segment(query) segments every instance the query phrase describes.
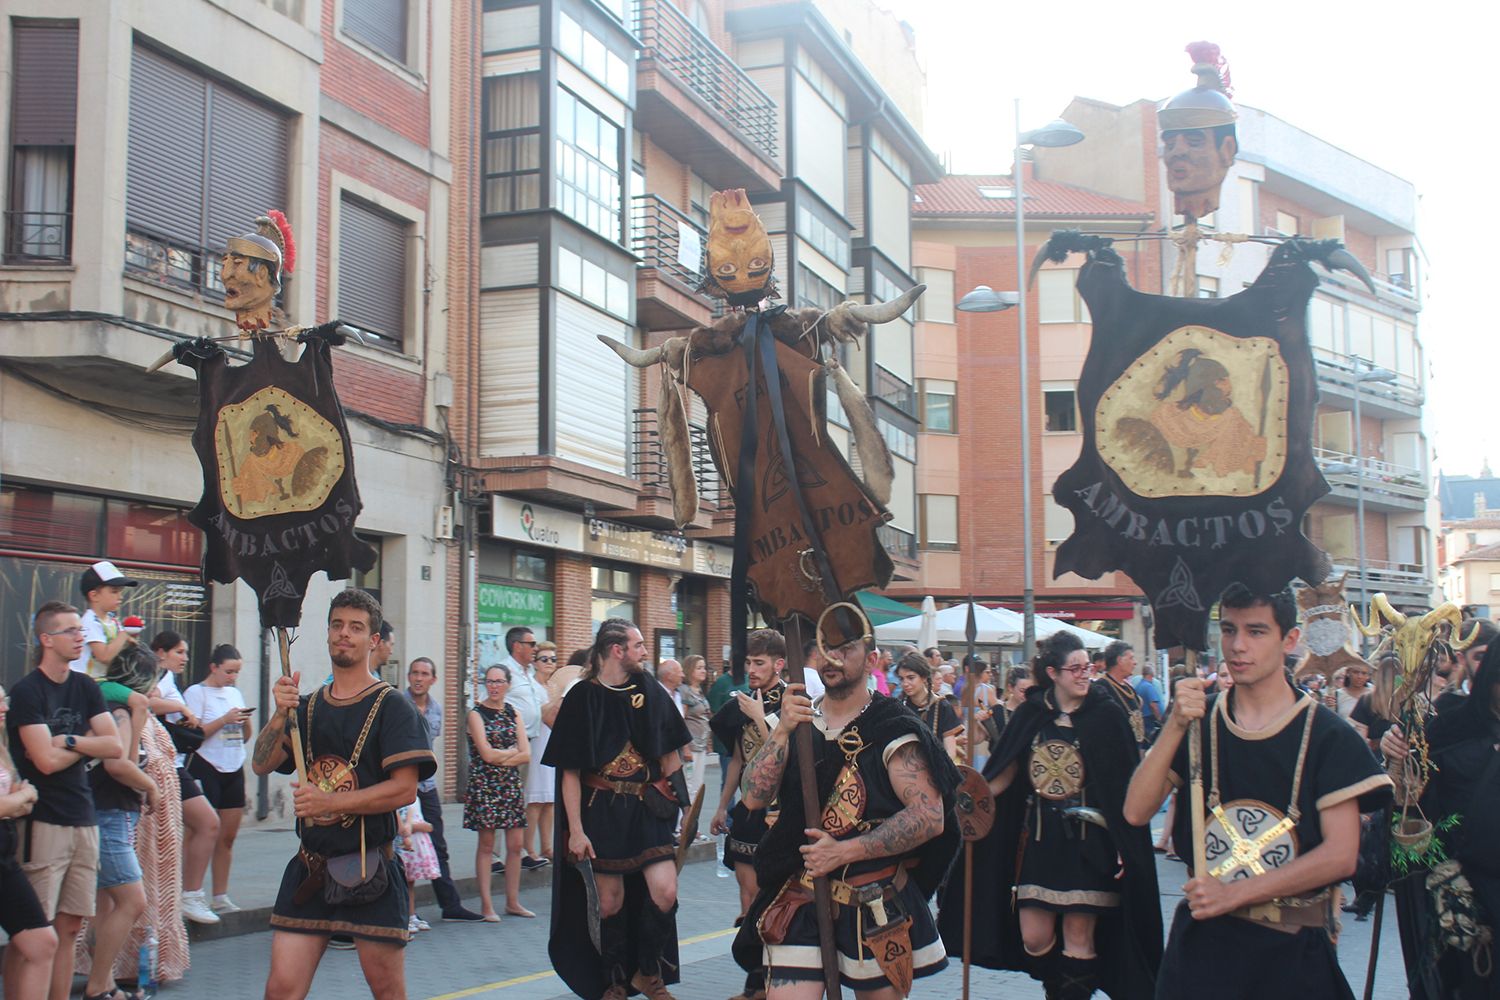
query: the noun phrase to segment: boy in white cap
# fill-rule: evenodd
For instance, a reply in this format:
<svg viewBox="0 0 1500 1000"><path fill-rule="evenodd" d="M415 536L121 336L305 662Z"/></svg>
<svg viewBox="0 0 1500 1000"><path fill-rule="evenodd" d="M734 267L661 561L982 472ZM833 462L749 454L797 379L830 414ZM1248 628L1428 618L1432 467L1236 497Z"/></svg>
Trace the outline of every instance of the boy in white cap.
<svg viewBox="0 0 1500 1000"><path fill-rule="evenodd" d="M98 561L82 573L80 585L87 607L80 619L83 635L82 653L69 664L73 671L85 673L97 680L107 703L125 705L131 713L134 745L138 744L150 708L146 697L117 683L105 680L109 665L120 652L137 641L135 635L121 626L116 613L122 605L125 588L136 588L140 582L124 575L111 561Z"/></svg>

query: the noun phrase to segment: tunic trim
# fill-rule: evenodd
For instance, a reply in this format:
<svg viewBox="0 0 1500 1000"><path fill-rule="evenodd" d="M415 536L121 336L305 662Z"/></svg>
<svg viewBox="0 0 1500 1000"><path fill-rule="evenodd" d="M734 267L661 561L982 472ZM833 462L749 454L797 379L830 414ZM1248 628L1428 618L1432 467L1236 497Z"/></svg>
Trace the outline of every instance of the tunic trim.
<svg viewBox="0 0 1500 1000"><path fill-rule="evenodd" d="M1032 900L1056 906L1077 906L1118 907L1120 903L1120 893L1086 890L1075 890L1059 891L1041 886L1028 884L1017 886L1016 893L1018 901Z"/></svg>
<svg viewBox="0 0 1500 1000"><path fill-rule="evenodd" d="M1387 774L1381 773L1367 778L1348 786L1328 793L1316 800L1316 808L1321 811L1348 800L1360 797L1378 788L1393 787L1393 781Z"/></svg>
<svg viewBox="0 0 1500 1000"><path fill-rule="evenodd" d="M1256 730L1247 729L1237 723L1233 715L1229 710L1229 694L1224 694L1224 710L1219 713L1230 732L1240 739L1250 741L1259 741L1269 739L1279 734L1294 721L1301 711L1316 706L1313 698L1304 693L1281 715L1264 728Z"/></svg>

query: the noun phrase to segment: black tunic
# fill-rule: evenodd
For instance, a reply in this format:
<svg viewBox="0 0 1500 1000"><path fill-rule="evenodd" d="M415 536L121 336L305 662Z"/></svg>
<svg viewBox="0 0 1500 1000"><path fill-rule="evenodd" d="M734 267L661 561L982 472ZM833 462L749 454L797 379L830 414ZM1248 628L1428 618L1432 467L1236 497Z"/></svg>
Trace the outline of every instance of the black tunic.
<svg viewBox="0 0 1500 1000"><path fill-rule="evenodd" d="M1123 816L1124 797L1139 754L1124 712L1095 684L1071 718L1084 768L1088 804L1103 813L1108 825L1107 835L1123 865L1123 877L1116 882L1120 905L1101 911L1095 932L1101 990L1116 1000L1138 1000L1151 995L1161 951L1162 930L1156 870L1149 830L1127 824ZM986 837L974 843L972 961L983 967L1031 972L1034 967L1022 945L1013 889L1017 883L1017 857L1033 785L1021 772L996 801L996 821ZM1047 688L1033 687L1005 725L998 747L985 766L985 776L992 779L1014 761L1025 767L1037 735L1060 714ZM939 925L950 954L962 954L965 873L962 859L949 876L939 897ZM1106 832L1093 826L1088 836Z"/></svg>
<svg viewBox="0 0 1500 1000"><path fill-rule="evenodd" d="M1247 732L1233 723L1234 691L1223 707L1215 696L1202 723L1203 775L1206 808L1210 808L1214 785L1213 760L1217 756L1219 797L1227 815L1238 802L1288 816L1293 782L1309 709L1314 713L1297 797L1300 811L1294 828L1297 857L1322 843L1319 811L1355 799L1361 812L1375 812L1391 801L1390 782L1361 736L1342 718L1304 693L1279 720L1261 731ZM1221 1000L1262 1000L1266 995L1352 997L1328 935L1320 928L1304 928L1292 934L1228 915L1208 920L1194 920L1185 902L1179 904L1161 966L1157 996L1166 999L1201 997L1206 982L1215 983L1215 996ZM1192 845L1192 818L1187 799L1180 796L1173 835L1175 844ZM1180 788L1189 772L1188 739L1184 738L1174 759L1169 779ZM1232 877L1255 877L1241 868Z"/></svg>
<svg viewBox="0 0 1500 1000"><path fill-rule="evenodd" d="M730 830L725 845L723 865L732 870L736 864L752 864L757 847L768 828L769 809L749 810L740 799L729 811ZM715 736L747 765L764 743L759 726L742 711L738 698L732 698L710 719L710 728ZM761 693L764 714L769 718L779 711L786 684L779 682Z"/></svg>
<svg viewBox="0 0 1500 1000"><path fill-rule="evenodd" d="M655 780L661 776L660 758L690 742L692 736L670 696L650 674L633 674L623 687L611 687L591 679L573 685L559 711L541 763L556 768L556 800L561 805L563 772L570 770L624 780L631 765L639 760L634 779ZM652 905L641 870L651 864L670 862L674 853L673 820L661 821L651 815L640 798L585 787L581 789L581 820L598 856L593 863L597 874L624 874L626 899L623 910L632 940L626 952L633 962L639 951L633 939L640 924L639 909ZM601 959L588 937L587 903L582 878L567 860L568 824L565 815L555 824L553 886L549 955L558 974L573 992L587 1000L598 1000L609 986ZM661 958L661 973L667 984L678 982L675 928Z"/></svg>
<svg viewBox="0 0 1500 1000"><path fill-rule="evenodd" d="M857 728L864 745L857 758L860 777L865 789L863 820L874 821L889 817L904 808L889 780L883 754L898 740L916 739L927 761L933 783L943 798L946 821L943 832L905 856L916 859L905 891L912 903L907 909L914 921L910 936L918 977L939 971L945 964L931 920L927 902L950 865L959 843L958 832L952 809L959 776L955 767L921 721L894 699L873 693L868 708L842 732ZM813 824L805 823L796 740L791 742L779 797L781 813L761 842L754 861L760 891L735 938L732 953L747 972L763 964L763 945L758 932L759 917L788 879L800 874L803 868L799 847L806 842L803 830ZM883 977L860 981L848 972L861 956L855 940L855 907L839 907L835 923L835 935L842 960L845 984L856 989L873 989L886 984ZM820 732L813 742L819 801L828 803L846 760L837 743ZM802 906L788 931L786 944L817 944L813 906ZM847 876L884 868L902 859L888 856L849 865ZM786 978L820 978L820 971L807 975L807 969L786 969ZM835 835L840 840L859 836L864 830L854 829ZM924 965L924 957L936 949L937 962ZM772 969L773 978L784 973Z"/></svg>
<svg viewBox="0 0 1500 1000"><path fill-rule="evenodd" d="M958 713L947 699L932 696L925 707L916 707L904 694L899 697L899 702L923 720L924 725L941 745L945 736L962 734L963 724Z"/></svg>
<svg viewBox="0 0 1500 1000"><path fill-rule="evenodd" d="M1145 730L1143 700L1138 692L1128 683L1122 684L1116 682L1106 674L1093 683L1106 692L1125 713L1131 729L1139 746L1143 748L1147 745Z"/></svg>

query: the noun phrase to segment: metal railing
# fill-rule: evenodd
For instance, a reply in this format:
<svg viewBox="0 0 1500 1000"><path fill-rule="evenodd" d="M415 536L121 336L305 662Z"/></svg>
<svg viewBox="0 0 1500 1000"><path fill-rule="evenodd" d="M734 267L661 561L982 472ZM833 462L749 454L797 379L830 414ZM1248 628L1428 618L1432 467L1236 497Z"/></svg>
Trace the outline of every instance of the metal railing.
<svg viewBox="0 0 1500 1000"><path fill-rule="evenodd" d="M1363 589L1368 593L1397 590L1408 592L1415 591L1427 594L1435 584L1420 565L1396 563L1382 560L1367 559ZM1358 560L1350 557L1335 557L1333 561L1332 577L1336 577L1348 572L1349 579L1345 586L1346 593L1355 594L1361 589Z"/></svg>
<svg viewBox="0 0 1500 1000"><path fill-rule="evenodd" d="M707 233L684 213L654 194L644 194L633 197L631 207L631 249L643 261L643 266L652 267L670 276L690 289L696 288L701 279L702 255Z"/></svg>
<svg viewBox="0 0 1500 1000"><path fill-rule="evenodd" d="M1320 384L1337 386L1343 393L1352 394L1355 390L1355 371L1369 371L1369 365L1351 356L1314 346L1313 351ZM1420 407L1424 401L1424 391L1416 377L1398 372L1394 381L1388 383L1384 382L1367 381L1357 384L1362 399L1371 403L1392 402L1411 407Z"/></svg>
<svg viewBox="0 0 1500 1000"><path fill-rule="evenodd" d="M1425 501L1431 494L1430 485L1421 470L1323 448L1314 448L1314 457L1331 485L1346 485L1352 488L1361 480L1366 493L1395 495ZM1334 471L1329 471L1329 466L1344 466Z"/></svg>
<svg viewBox="0 0 1500 1000"><path fill-rule="evenodd" d="M666 456L659 430L656 411L652 408L638 408L633 411L632 449L634 476L645 489L669 494L671 489ZM721 479L713 462L706 431L702 426L689 424L689 430L693 472L698 487L700 504L723 513L733 510L732 494Z"/></svg>
<svg viewBox="0 0 1500 1000"><path fill-rule="evenodd" d="M900 411L914 417L918 416L916 388L876 363L873 395L885 401Z"/></svg>
<svg viewBox="0 0 1500 1000"><path fill-rule="evenodd" d="M635 32L642 44L640 63L651 62L671 75L740 133L753 146L773 160L777 158L777 104L705 34L668 0L637 0L634 11Z"/></svg>
<svg viewBox="0 0 1500 1000"><path fill-rule="evenodd" d="M887 523L883 523L877 526L877 537L886 551L894 557L914 561L918 560L916 535Z"/></svg>
<svg viewBox="0 0 1500 1000"><path fill-rule="evenodd" d="M43 212L19 210L4 212L4 260L5 264L48 263L68 263L71 259L71 212Z"/></svg>
<svg viewBox="0 0 1500 1000"><path fill-rule="evenodd" d="M220 280L222 251L216 254L204 248L185 244L133 228L127 230L125 237L125 272L132 276L207 297L214 301L222 301L224 288Z"/></svg>

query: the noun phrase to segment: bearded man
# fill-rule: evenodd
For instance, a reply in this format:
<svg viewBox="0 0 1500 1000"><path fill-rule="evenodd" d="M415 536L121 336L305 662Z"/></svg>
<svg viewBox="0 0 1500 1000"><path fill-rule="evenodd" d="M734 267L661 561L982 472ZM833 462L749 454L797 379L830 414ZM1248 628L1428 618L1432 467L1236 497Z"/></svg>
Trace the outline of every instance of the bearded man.
<svg viewBox="0 0 1500 1000"><path fill-rule="evenodd" d="M568 692L558 712L542 763L556 769L557 798L563 805L564 821L555 825L555 857L570 861L554 867L552 919L548 950L555 969L570 989L586 1000L624 1000L632 992L641 992L650 1000L674 1000L665 985L678 981L676 914L677 894L674 835L681 808L689 803L679 750L692 740L684 720L665 688L643 668L648 652L639 628L627 621L612 618L601 625L580 678ZM591 925L597 926L597 950L593 945Z"/></svg>

